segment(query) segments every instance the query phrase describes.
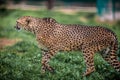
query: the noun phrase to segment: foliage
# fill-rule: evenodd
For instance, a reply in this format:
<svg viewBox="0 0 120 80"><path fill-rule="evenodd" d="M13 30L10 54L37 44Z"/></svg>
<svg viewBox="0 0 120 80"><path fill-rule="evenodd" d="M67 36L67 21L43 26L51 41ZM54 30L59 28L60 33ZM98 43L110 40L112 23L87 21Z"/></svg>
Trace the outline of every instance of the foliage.
<svg viewBox="0 0 120 80"><path fill-rule="evenodd" d="M31 16L40 17L51 17L55 18L58 22L66 24L76 24L99 25L98 22L95 21L95 13L82 13L80 12L76 14L72 15L67 15L60 12L46 11L32 11L14 10L7 10L3 15L0 11L0 38L1 38L5 37L15 39L13 38L18 38L22 39L22 41L15 44L16 45L6 47L0 50L0 80L45 80L119 80L120 78L120 73L118 73L98 54L95 55L95 63L96 71L94 72L90 75L86 77L83 77L82 75L85 70L85 65L82 53L80 52L60 52L50 61L50 65L54 67L56 71L54 74L47 72L45 74L41 74L40 71L41 65L40 60L41 62L41 52L39 48L35 39L35 36L31 33L27 32L23 30L19 32L14 29L15 24L18 17L27 15ZM106 26L111 29L117 34L118 38L119 42L120 40L120 35L119 31L120 29L120 25L116 24L112 24L114 25ZM87 19L87 22L85 23L79 20L80 17L83 17ZM118 52L120 56L120 46ZM107 24L103 24L104 26Z"/></svg>

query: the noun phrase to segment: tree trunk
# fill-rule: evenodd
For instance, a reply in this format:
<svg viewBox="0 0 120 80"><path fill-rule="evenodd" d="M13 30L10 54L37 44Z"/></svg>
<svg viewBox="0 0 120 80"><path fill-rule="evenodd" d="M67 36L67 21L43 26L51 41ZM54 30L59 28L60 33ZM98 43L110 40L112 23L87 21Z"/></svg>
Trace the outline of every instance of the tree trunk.
<svg viewBox="0 0 120 80"><path fill-rule="evenodd" d="M46 5L47 5L47 9L50 10L52 10L54 2L54 0L47 0Z"/></svg>

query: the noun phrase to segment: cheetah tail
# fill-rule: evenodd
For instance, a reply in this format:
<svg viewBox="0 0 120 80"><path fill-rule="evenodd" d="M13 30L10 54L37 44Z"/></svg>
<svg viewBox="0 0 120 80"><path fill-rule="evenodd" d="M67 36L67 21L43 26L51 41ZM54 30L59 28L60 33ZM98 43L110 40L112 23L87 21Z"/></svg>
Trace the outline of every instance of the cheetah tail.
<svg viewBox="0 0 120 80"><path fill-rule="evenodd" d="M110 57L110 64L118 71L120 71L120 63L117 59L117 54L116 53L118 49L118 41L116 37L116 39L111 45L110 52L109 56L110 55L109 59Z"/></svg>

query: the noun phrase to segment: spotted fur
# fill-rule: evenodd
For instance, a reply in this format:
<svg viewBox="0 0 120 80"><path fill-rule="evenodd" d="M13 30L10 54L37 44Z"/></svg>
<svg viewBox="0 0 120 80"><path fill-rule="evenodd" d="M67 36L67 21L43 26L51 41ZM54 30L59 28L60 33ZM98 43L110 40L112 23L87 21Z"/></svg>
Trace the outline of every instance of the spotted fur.
<svg viewBox="0 0 120 80"><path fill-rule="evenodd" d="M118 41L116 35L110 30L106 28L98 26L94 27L87 26L81 25L68 24L68 25L58 23L55 19L51 18L39 18L28 16L23 16L25 17L20 17L17 21L16 28L19 29L23 28L24 29L28 31L33 32L36 36L36 38L40 46L42 46L43 54L41 64L42 62L42 72L44 72L47 70L53 72L53 68L48 64L52 56L53 56L59 51L67 51L78 50L78 51L82 50L86 65L86 70L84 74L85 75L87 75L95 71L94 62L93 57L94 59L94 54L99 51L101 51L104 53L101 53L104 59L109 63L118 71L120 71L120 63L117 59L116 52L118 48Z"/></svg>

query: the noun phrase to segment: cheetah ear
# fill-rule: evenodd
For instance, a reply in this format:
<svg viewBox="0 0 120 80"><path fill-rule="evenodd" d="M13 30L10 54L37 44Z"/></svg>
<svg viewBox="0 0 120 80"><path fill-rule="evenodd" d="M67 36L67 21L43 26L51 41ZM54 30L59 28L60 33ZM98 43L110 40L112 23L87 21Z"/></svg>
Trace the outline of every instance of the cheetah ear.
<svg viewBox="0 0 120 80"><path fill-rule="evenodd" d="M48 17L49 18L43 18L43 20L47 23L52 23L56 22L56 20L52 18Z"/></svg>
<svg viewBox="0 0 120 80"><path fill-rule="evenodd" d="M28 18L26 19L27 25L30 23L30 18Z"/></svg>

